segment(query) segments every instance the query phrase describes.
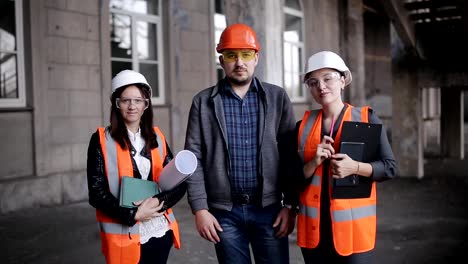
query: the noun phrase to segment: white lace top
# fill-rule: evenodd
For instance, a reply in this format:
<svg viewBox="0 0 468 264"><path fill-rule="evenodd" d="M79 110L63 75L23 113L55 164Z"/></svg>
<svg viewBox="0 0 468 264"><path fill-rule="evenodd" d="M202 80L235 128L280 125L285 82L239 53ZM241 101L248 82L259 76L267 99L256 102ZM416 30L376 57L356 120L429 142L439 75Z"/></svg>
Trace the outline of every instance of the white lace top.
<svg viewBox="0 0 468 264"><path fill-rule="evenodd" d="M156 238L164 236L167 231L171 229L168 221L164 215L163 216L155 217L150 220L141 222L139 230L140 234L140 242L143 244L147 242L151 237L156 237ZM141 175L142 179L147 180L148 178L151 167L151 163L150 160L142 156L141 152L144 147L145 143L144 139L141 136L141 129L139 128L136 134L129 130L128 129L128 134L130 141L136 152L133 157L136 163L138 169Z"/></svg>

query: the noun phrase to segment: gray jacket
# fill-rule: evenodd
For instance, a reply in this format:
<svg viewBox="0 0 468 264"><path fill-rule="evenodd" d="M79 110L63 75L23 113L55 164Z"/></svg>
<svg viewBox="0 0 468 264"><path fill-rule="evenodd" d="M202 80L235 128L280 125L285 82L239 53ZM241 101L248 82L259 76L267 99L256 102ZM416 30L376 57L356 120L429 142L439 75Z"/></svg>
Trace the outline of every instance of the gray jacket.
<svg viewBox="0 0 468 264"><path fill-rule="evenodd" d="M189 115L185 145L185 149L191 150L198 159L198 167L191 177L187 180L188 186L188 199L193 212L203 209L213 208L231 210L232 206L231 191L229 173L230 160L228 148L227 134L222 99L220 93L220 84L226 80L222 80L215 86L205 89L194 96ZM280 87L267 83L261 83L255 78L259 92L259 99L260 105L259 109L258 142L258 168L260 183L262 187L261 206L266 206L280 201L284 197L284 201L289 204L295 200L292 182L293 177L290 171L286 166L292 164L290 155L291 141L294 137L295 121L291 104L287 93Z"/></svg>

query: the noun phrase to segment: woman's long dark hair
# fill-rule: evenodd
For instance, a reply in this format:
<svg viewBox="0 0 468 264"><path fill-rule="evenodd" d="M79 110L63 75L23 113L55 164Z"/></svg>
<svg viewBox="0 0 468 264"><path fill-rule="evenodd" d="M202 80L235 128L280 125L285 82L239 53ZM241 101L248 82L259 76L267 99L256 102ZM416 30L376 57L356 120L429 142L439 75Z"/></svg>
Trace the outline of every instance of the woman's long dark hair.
<svg viewBox="0 0 468 264"><path fill-rule="evenodd" d="M131 144L128 135L127 129L122 115L116 104L116 99L119 98L125 89L131 86L135 86L139 89L143 96L145 98L149 99L149 105L144 111L142 116L140 122L141 135L145 141L145 149L148 154L153 148L159 147L158 146L156 135L153 128L153 113L150 92L149 88L145 85L141 84L133 84L125 86L119 88L112 94L111 99L110 129L110 133L112 137L123 149L127 149Z"/></svg>

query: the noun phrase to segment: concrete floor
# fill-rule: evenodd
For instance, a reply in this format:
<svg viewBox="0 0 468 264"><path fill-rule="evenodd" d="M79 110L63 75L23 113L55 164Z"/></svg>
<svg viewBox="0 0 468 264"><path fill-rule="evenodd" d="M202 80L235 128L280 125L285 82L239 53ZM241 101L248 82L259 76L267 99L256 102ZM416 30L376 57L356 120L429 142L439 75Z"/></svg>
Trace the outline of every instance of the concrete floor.
<svg viewBox="0 0 468 264"><path fill-rule="evenodd" d="M465 250L468 250L468 198L468 176L463 164L458 167L440 163L426 164L427 170L433 173L421 180L401 178L378 184L378 230L375 263L387 264L404 263L454 263L457 257L463 259ZM0 239L2 246L0 253L0 262L7 264L25 263L46 264L62 263L76 264L80 263L92 264L105 262L99 250L99 240L93 208L84 202L66 206L25 210L6 215L0 216ZM195 230L193 218L185 198L173 209L180 224L183 247L179 250L172 249L168 263L217 263L213 246L199 237ZM300 251L295 244L295 232L290 237L290 263L303 263Z"/></svg>

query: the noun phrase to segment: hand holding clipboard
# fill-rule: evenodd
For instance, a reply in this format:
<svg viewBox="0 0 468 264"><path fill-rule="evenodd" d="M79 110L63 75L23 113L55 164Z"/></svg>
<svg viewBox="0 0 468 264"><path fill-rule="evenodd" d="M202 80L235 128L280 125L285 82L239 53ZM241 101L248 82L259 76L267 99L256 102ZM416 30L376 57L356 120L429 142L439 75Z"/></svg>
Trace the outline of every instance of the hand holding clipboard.
<svg viewBox="0 0 468 264"><path fill-rule="evenodd" d="M342 129L341 142L339 153L347 154L351 159L367 163L375 159L378 153L382 128L382 124L374 124L359 122L344 121ZM352 175L342 179L334 180L333 183L332 197L336 199L339 198L360 198L369 197L370 195L372 184L372 179L368 177L364 177L356 175Z"/></svg>
<svg viewBox="0 0 468 264"><path fill-rule="evenodd" d="M349 158L355 161L362 161L362 156L363 158L365 144L362 142L341 142L340 149L339 153L348 155ZM358 175L354 174L342 178L338 178L334 177L334 186L355 186L359 184L359 179ZM343 160L332 160L332 163L334 166L339 168ZM354 167L350 168L354 171ZM343 156L338 154L336 156ZM336 172L333 174L336 175ZM351 163L354 164L355 162Z"/></svg>

